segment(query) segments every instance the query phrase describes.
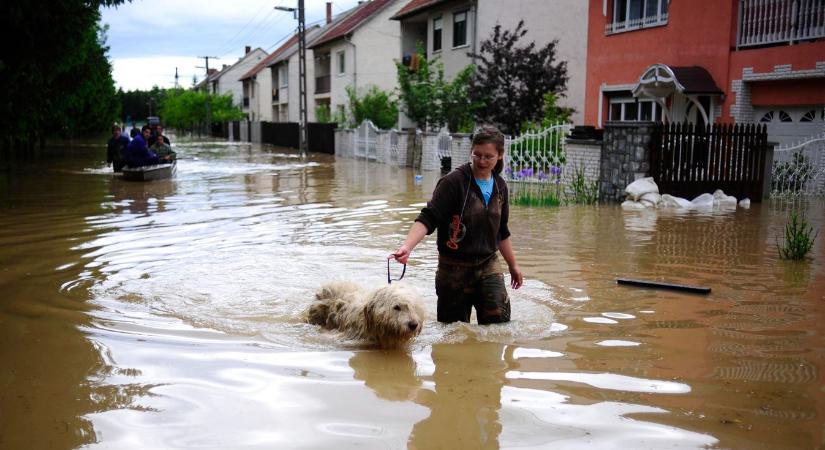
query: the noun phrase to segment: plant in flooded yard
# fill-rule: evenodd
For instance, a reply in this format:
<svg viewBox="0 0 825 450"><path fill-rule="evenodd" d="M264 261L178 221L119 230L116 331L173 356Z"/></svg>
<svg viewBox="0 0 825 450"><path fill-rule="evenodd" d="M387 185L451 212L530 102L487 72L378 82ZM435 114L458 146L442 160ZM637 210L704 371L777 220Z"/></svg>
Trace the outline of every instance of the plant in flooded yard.
<svg viewBox="0 0 825 450"><path fill-rule="evenodd" d="M547 183L519 183L517 187L513 186L515 188L511 198L511 203L515 205L528 206L560 206L562 202L558 185Z"/></svg>
<svg viewBox="0 0 825 450"><path fill-rule="evenodd" d="M791 211L790 220L785 226L784 231L784 246L780 246L777 241L777 246L779 253L781 259L795 260L799 260L803 259L813 246L815 240L819 232L813 233L813 227L809 225L805 218L800 216L797 211Z"/></svg>
<svg viewBox="0 0 825 450"><path fill-rule="evenodd" d="M567 196L570 203L589 204L594 204L598 201L599 187L599 183L598 179L588 181L586 176L584 167L577 165L569 185L571 194Z"/></svg>

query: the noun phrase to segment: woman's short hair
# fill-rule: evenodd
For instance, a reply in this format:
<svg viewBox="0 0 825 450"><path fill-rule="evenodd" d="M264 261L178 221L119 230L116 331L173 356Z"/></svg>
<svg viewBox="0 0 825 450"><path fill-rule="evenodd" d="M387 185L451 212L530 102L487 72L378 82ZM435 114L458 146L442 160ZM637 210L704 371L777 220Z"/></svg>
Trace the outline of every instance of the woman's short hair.
<svg viewBox="0 0 825 450"><path fill-rule="evenodd" d="M494 144L498 154L503 156L505 150L504 146L505 142L505 138L502 132L496 127L492 125L487 124L479 126L471 137L471 148L476 146L490 143ZM496 163L493 169L493 173L500 174L503 170L503 158Z"/></svg>
<svg viewBox="0 0 825 450"><path fill-rule="evenodd" d="M472 140L472 146L481 145L489 143L493 143L496 149L499 153L503 153L505 137L498 128L492 125L486 124L481 126L473 133Z"/></svg>

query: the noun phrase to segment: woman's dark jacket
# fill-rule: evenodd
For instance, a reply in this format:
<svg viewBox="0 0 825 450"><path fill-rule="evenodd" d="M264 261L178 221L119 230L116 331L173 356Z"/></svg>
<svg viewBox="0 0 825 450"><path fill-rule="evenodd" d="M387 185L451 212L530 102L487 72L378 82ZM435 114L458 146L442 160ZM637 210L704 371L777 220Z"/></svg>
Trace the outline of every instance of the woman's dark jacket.
<svg viewBox="0 0 825 450"><path fill-rule="evenodd" d="M499 247L499 243L511 235L508 227L509 207L507 185L501 176L493 174L494 186L488 205L485 206L480 188L474 180L469 162L457 168L440 179L435 188L431 199L416 219L427 227L427 235L437 229L437 245L439 254L453 259L480 264L495 254ZM447 243L451 236L452 230L451 224L459 217L465 231L459 230L458 249L448 248ZM462 208L466 197L466 204L462 213Z"/></svg>

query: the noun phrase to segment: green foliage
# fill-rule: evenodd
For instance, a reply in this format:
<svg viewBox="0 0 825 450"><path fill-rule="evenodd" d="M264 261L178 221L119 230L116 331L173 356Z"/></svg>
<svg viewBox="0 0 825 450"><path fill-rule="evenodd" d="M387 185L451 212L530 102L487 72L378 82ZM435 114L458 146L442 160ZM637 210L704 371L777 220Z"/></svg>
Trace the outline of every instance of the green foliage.
<svg viewBox="0 0 825 450"><path fill-rule="evenodd" d="M570 194L567 197L567 203L586 204L594 204L598 201L599 189L599 180L588 181L585 175L584 167L577 165L574 169L574 174L568 186Z"/></svg>
<svg viewBox="0 0 825 450"><path fill-rule="evenodd" d="M329 105L325 104L319 104L315 109L315 118L316 122L321 123L331 123L332 119Z"/></svg>
<svg viewBox="0 0 825 450"><path fill-rule="evenodd" d="M469 91L470 82L475 66L469 65L458 73L451 82L445 80L443 64L438 59L428 60L420 43L413 59L415 63L408 66L396 61L397 76L399 87L399 97L404 113L422 129L437 130L446 125L450 131L472 131L474 124L474 112L478 107L470 98Z"/></svg>
<svg viewBox="0 0 825 450"><path fill-rule="evenodd" d="M211 121L215 123L239 120L243 118L244 114L237 106L233 105L231 94L217 96L200 91L194 91L178 89L170 89L164 94L160 110L165 126L181 130L193 131L203 129L206 123L208 107L211 111Z"/></svg>
<svg viewBox="0 0 825 450"><path fill-rule="evenodd" d="M360 96L353 87L349 86L346 89L348 98L349 110L356 126L365 120L370 120L380 129L390 129L396 126L398 119L398 109L396 100L392 98L391 94L381 90L375 86L370 86L364 94Z"/></svg>
<svg viewBox="0 0 825 450"><path fill-rule="evenodd" d="M528 206L556 207L561 205L562 201L560 186L556 184L544 183L530 183L516 188L511 196L510 202L515 205Z"/></svg>
<svg viewBox="0 0 825 450"><path fill-rule="evenodd" d="M529 121L537 122L547 116L544 106L547 92L563 95L568 80L566 62L555 63L557 41L553 41L538 49L533 41L524 47L517 46L518 42L527 33L522 20L513 31L502 31L500 25L496 25L490 38L481 42L479 53L470 54L476 64L477 70L471 81L469 92L471 101L475 104L481 105L475 113L479 121L497 124L504 133L514 135L518 133L522 124Z"/></svg>
<svg viewBox="0 0 825 450"><path fill-rule="evenodd" d="M796 211L792 211L790 217L790 221L785 225L784 232L784 246L780 246L777 241L778 252L781 259L796 260L802 260L812 247L819 232L813 234L813 227L809 225L805 218L800 216Z"/></svg>
<svg viewBox="0 0 825 450"><path fill-rule="evenodd" d="M0 112L0 135L4 139L3 148L30 148L48 134L76 135L108 128L117 119L117 103L113 101L115 93L105 42L106 30L98 25L100 18L99 7L119 4L123 1L58 0L47 2L11 0L4 3L5 11L4 32L14 39L9 41L0 59L0 87L3 100Z"/></svg>
<svg viewBox="0 0 825 450"><path fill-rule="evenodd" d="M171 94L174 90L173 89L165 90L155 86L150 90L136 90L124 91L120 89L117 92L117 98L120 104L121 112L121 120L127 124L144 122L148 116L159 115L160 106L165 100L166 96Z"/></svg>

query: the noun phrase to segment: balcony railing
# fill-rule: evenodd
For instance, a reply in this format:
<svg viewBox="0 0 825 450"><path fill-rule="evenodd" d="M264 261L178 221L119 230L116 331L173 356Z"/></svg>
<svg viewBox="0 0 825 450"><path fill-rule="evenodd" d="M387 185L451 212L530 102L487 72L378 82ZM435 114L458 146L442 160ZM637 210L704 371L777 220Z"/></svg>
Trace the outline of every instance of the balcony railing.
<svg viewBox="0 0 825 450"><path fill-rule="evenodd" d="M658 14L622 21L607 23L605 27L605 34L607 35L640 29L666 25L668 22L668 12L663 12Z"/></svg>
<svg viewBox="0 0 825 450"><path fill-rule="evenodd" d="M315 94L329 93L331 88L331 77L328 75L316 77L315 82Z"/></svg>
<svg viewBox="0 0 825 450"><path fill-rule="evenodd" d="M744 47L787 43L791 44L798 41L825 37L825 0L740 0L738 15L739 22L737 46Z"/></svg>

